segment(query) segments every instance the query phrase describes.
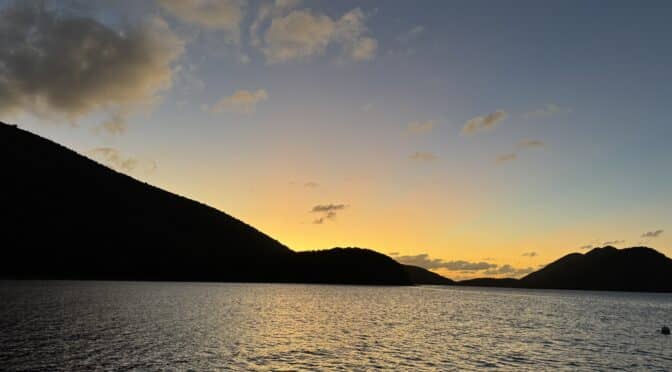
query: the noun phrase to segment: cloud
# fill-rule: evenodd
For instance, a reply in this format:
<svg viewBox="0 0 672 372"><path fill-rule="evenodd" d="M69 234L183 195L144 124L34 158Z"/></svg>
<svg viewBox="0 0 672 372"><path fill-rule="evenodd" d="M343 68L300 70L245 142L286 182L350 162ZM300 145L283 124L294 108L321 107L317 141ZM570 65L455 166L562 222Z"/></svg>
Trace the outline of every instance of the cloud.
<svg viewBox="0 0 672 372"><path fill-rule="evenodd" d="M314 213L331 212L342 210L348 207L344 204L326 204L324 205L315 205L310 211Z"/></svg>
<svg viewBox="0 0 672 372"><path fill-rule="evenodd" d="M423 122L419 121L413 121L407 125L407 133L419 135L424 134L431 132L434 128L437 123L433 120L428 120Z"/></svg>
<svg viewBox="0 0 672 372"><path fill-rule="evenodd" d="M244 2L237 0L159 0L159 4L166 10L174 16L184 22L194 24L208 29L221 30L227 31L231 36L231 42L239 43L241 22L244 16Z"/></svg>
<svg viewBox="0 0 672 372"><path fill-rule="evenodd" d="M166 22L158 18L151 18L139 25L120 30L110 28L94 19L57 13L34 2L17 2L0 10L0 97L0 115L10 115L25 111L44 117L65 117L72 121L99 109L140 104L152 104L158 97L158 93L171 87L173 72L171 65L183 51L184 43L172 33Z"/></svg>
<svg viewBox="0 0 672 372"><path fill-rule="evenodd" d="M586 250L587 249L592 249L594 246L590 244L589 245L585 245L580 247L580 249Z"/></svg>
<svg viewBox="0 0 672 372"><path fill-rule="evenodd" d="M101 123L99 127L93 129L95 133L104 132L111 135L119 135L123 134L127 131L126 114L121 111L116 111L111 114L106 120Z"/></svg>
<svg viewBox="0 0 672 372"><path fill-rule="evenodd" d="M555 104L546 104L541 108L528 112L522 114L522 117L528 119L535 119L547 117L563 113L571 113L573 109L561 108Z"/></svg>
<svg viewBox="0 0 672 372"><path fill-rule="evenodd" d="M543 141L539 140L523 140L517 145L521 148L538 148L545 147L545 143Z"/></svg>
<svg viewBox="0 0 672 372"><path fill-rule="evenodd" d="M504 154L497 157L496 161L498 164L502 164L508 162L516 160L518 157L516 153L507 153L509 154Z"/></svg>
<svg viewBox="0 0 672 372"><path fill-rule="evenodd" d="M432 162L436 160L437 160L437 156L434 154L430 152L416 152L409 156L410 160L421 162Z"/></svg>
<svg viewBox="0 0 672 372"><path fill-rule="evenodd" d="M664 231L665 230L660 229L658 230L646 232L640 236L643 238L655 238L661 235Z"/></svg>
<svg viewBox="0 0 672 372"><path fill-rule="evenodd" d="M513 277L525 275L530 273L534 271L535 269L531 267L523 268L516 268L508 264L506 264L497 267L497 268L484 271L484 275L494 275L498 276L500 275L513 276Z"/></svg>
<svg viewBox="0 0 672 372"><path fill-rule="evenodd" d="M304 183L304 187L309 188L318 188L320 186L319 183L311 181Z"/></svg>
<svg viewBox="0 0 672 372"><path fill-rule="evenodd" d="M138 170L144 170L145 173L150 173L157 169L156 163L152 160L142 160L138 158L130 156L125 156L117 149L109 147L99 147L86 152L86 156L100 160L104 164L115 169L126 172L132 172Z"/></svg>
<svg viewBox="0 0 672 372"><path fill-rule="evenodd" d="M454 261L446 261L436 258L430 258L428 254L425 253L416 255L407 255L401 256L390 253L391 256L397 261L404 264L418 266L428 269L444 269L452 271L478 271L496 268L498 265L485 262L472 262L460 260Z"/></svg>
<svg viewBox="0 0 672 372"><path fill-rule="evenodd" d="M250 44L256 47L260 46L262 41L259 35L260 30L268 19L282 16L285 12L295 8L300 4L301 0L276 0L262 3L259 7L256 17L250 26Z"/></svg>
<svg viewBox="0 0 672 372"><path fill-rule="evenodd" d="M523 253L522 256L530 257L534 257L538 255L537 252L525 252L527 253Z"/></svg>
<svg viewBox="0 0 672 372"><path fill-rule="evenodd" d="M479 132L491 130L495 128L498 124L507 118L508 114L503 111L499 110L484 116L478 116L471 119L466 122L465 123L461 133L468 135L474 134Z"/></svg>
<svg viewBox="0 0 672 372"><path fill-rule="evenodd" d="M317 218L313 220L313 224L322 224L328 220L332 220L336 218L337 212L344 209L348 206L344 204L326 204L322 205L316 205L311 209L310 213L315 213L322 214L322 216Z"/></svg>
<svg viewBox="0 0 672 372"><path fill-rule="evenodd" d="M403 44L407 44L415 40L425 31L425 27L420 25L417 25L402 34L397 38L399 42Z"/></svg>
<svg viewBox="0 0 672 372"><path fill-rule="evenodd" d="M255 91L241 90L236 91L233 95L224 97L217 103L210 108L210 111L215 112L227 111L245 114L249 114L254 112L256 108L256 105L268 99L268 92L264 89L260 89Z"/></svg>
<svg viewBox="0 0 672 372"><path fill-rule="evenodd" d="M625 243L625 240L616 240L612 241L607 241L602 243L603 246L614 245L619 245Z"/></svg>
<svg viewBox="0 0 672 372"><path fill-rule="evenodd" d="M327 47L332 44L336 44L340 46L343 56L352 61L364 61L374 58L377 50L377 41L371 37L365 36L368 31L365 22L366 18L364 14L359 8L355 8L336 20L326 15L315 13L308 9L293 10L286 15L273 17L264 35L262 47L260 40L253 39L252 43L259 45L268 63L276 63L294 60L309 60L314 57L325 54ZM273 10L267 10L258 19L268 18L267 14ZM261 24L253 25L255 35L258 31Z"/></svg>

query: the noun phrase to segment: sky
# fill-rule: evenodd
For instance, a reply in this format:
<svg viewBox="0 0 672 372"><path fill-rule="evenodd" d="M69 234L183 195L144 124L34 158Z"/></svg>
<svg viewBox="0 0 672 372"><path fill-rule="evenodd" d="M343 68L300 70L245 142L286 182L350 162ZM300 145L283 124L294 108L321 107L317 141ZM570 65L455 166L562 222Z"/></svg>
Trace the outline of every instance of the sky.
<svg viewBox="0 0 672 372"><path fill-rule="evenodd" d="M346 246L372 248L403 262L420 265L455 279L488 276L519 276L569 253L606 245L621 247L648 245L672 257L672 126L668 107L672 94L671 1L592 1L298 1L176 0L118 1L0 1L0 118L64 145L135 178L213 206L252 225L297 251Z"/></svg>

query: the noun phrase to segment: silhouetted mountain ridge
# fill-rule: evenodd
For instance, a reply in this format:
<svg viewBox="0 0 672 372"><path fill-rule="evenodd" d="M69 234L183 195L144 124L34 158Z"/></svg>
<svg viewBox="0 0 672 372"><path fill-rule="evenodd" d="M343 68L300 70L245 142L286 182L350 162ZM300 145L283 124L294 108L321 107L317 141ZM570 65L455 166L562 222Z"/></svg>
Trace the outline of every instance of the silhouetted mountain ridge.
<svg viewBox="0 0 672 372"><path fill-rule="evenodd" d="M672 260L654 249L647 247L635 247L620 249L610 246L600 248L596 248L584 254L578 253L571 253L520 279L504 278L499 279L489 278L474 279L457 282L457 285L507 287L547 289L600 290L672 292Z"/></svg>
<svg viewBox="0 0 672 372"><path fill-rule="evenodd" d="M0 277L27 278L221 281L335 283L362 284L410 284L407 274L400 265L388 257L370 250L356 249L339 249L306 253L297 253L254 228L218 210L147 184L110 169L51 141L9 125L0 122L0 164L3 174L0 189L3 232L0 241L3 248L0 263Z"/></svg>

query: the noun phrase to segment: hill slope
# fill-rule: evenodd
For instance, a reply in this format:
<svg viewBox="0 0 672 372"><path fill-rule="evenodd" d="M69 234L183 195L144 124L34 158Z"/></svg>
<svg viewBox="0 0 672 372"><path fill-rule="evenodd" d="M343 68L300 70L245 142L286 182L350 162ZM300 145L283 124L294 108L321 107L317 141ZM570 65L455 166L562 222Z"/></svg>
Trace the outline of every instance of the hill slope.
<svg viewBox="0 0 672 372"><path fill-rule="evenodd" d="M452 285L456 283L450 279L421 267L410 265L402 265L407 273L410 280L413 284L443 285Z"/></svg>
<svg viewBox="0 0 672 372"><path fill-rule="evenodd" d="M282 244L239 220L208 206L165 191L116 172L55 143L12 126L0 122L0 166L3 172L0 184L0 204L2 208L2 224L0 272L1 277L33 278L241 281L272 281L327 282L341 280L348 283L387 284L408 284L408 278L400 265L382 255L372 260L369 252L353 251L348 254L350 269L362 258L361 265L372 263L381 267L368 267L369 273L325 277L326 273L309 270L304 266L330 259L330 253L297 254Z"/></svg>
<svg viewBox="0 0 672 372"><path fill-rule="evenodd" d="M650 291L672 291L672 260L653 249L646 247L636 247L620 249L608 246L603 248L596 248L585 254L574 253L563 257L540 270L529 274L520 280L520 285L529 288L584 289L595 290Z"/></svg>

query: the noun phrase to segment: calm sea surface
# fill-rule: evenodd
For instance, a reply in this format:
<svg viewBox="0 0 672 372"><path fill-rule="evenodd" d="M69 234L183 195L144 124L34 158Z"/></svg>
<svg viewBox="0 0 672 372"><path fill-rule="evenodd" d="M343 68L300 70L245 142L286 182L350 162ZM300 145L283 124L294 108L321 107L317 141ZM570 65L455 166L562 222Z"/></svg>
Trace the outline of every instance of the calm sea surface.
<svg viewBox="0 0 672 372"><path fill-rule="evenodd" d="M479 370L488 369L529 370L672 370L672 337L659 334L662 324L672 325L672 296L661 294L429 287L381 287L253 284L102 282L0 282L0 369L40 371L69 370L373 370Z"/></svg>

